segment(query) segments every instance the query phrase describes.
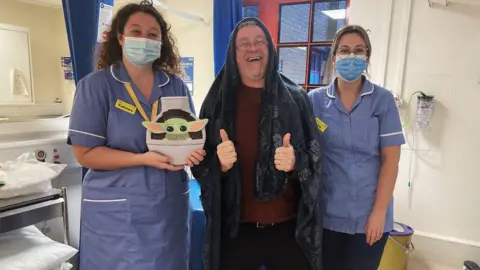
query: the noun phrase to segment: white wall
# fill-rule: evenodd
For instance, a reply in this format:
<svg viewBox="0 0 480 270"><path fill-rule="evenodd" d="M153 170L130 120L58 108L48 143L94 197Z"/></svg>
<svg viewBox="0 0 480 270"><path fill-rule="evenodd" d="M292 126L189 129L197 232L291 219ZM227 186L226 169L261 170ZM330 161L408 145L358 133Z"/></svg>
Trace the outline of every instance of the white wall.
<svg viewBox="0 0 480 270"><path fill-rule="evenodd" d="M405 103L401 111L403 117L406 112L406 102L414 91L421 91L435 95L436 103L433 127L429 132L413 132L412 126L414 121L405 130L409 143L403 148L399 176L395 193L395 220L414 226L417 235L473 246L480 247L480 193L480 177L477 171L479 162L480 143L477 139L480 129L478 118L480 114L480 108L477 104L480 99L480 53L476 53L480 47L480 2L472 0L449 0L449 5L445 7L445 0L436 0L431 8L426 0L360 0L351 2L350 23L362 25L372 31L371 36L373 45L372 72L372 80L383 85L401 95ZM413 182L414 190L410 209L408 182L410 178ZM460 260L462 255L450 245L450 255L457 252L455 260ZM462 258L480 260L480 253L477 249L476 258Z"/></svg>

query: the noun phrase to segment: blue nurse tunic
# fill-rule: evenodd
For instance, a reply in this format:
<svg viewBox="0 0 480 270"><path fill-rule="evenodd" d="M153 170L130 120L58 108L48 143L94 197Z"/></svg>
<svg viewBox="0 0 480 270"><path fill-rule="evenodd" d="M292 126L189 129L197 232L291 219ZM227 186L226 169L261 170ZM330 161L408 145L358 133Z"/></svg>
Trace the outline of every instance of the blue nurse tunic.
<svg viewBox="0 0 480 270"><path fill-rule="evenodd" d="M80 270L102 269L121 270L187 270L189 253L189 192L188 177L185 171L169 171L143 166L114 170L89 170L85 176L83 186L81 217L80 258ZM76 90L71 116L69 135L69 144L90 147L106 146L110 148L135 153L143 153L147 151L146 138L146 130L142 125L143 117L137 112L125 110L125 106L118 106L118 102L135 106L123 83L130 83L146 114L150 117L153 103L162 97L171 96L189 96L192 112L194 112L193 104L186 85L179 77L159 71L155 71L155 82L150 100L146 99L134 85L121 62L106 69L94 72L80 81Z"/></svg>
<svg viewBox="0 0 480 270"><path fill-rule="evenodd" d="M381 148L390 146L401 145L405 143L398 111L395 104L393 95L387 90L370 82L364 77L363 90L349 112L346 111L336 91L336 79L328 87L312 90L308 95L312 104L319 129L319 140L324 151L323 168L322 174L324 185L323 191L326 208L324 219L324 228L336 232L351 234L365 234L366 223L375 203L376 194L381 163ZM393 198L388 207L384 232L390 232L393 228Z"/></svg>

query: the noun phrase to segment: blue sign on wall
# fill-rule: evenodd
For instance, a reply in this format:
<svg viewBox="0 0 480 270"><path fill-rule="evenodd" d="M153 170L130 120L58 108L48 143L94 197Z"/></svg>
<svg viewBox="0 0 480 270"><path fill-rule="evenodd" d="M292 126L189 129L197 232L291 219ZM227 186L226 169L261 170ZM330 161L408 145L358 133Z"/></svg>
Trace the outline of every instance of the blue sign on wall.
<svg viewBox="0 0 480 270"><path fill-rule="evenodd" d="M67 69L65 70L64 71L64 79L67 80L73 80L73 71L71 69Z"/></svg>
<svg viewBox="0 0 480 270"><path fill-rule="evenodd" d="M72 66L72 62L71 57L61 57L61 63L62 67L69 68L73 67Z"/></svg>
<svg viewBox="0 0 480 270"><path fill-rule="evenodd" d="M184 81L189 89L191 95L193 96L194 86L194 58L192 57L182 57L181 60L181 66L185 75Z"/></svg>

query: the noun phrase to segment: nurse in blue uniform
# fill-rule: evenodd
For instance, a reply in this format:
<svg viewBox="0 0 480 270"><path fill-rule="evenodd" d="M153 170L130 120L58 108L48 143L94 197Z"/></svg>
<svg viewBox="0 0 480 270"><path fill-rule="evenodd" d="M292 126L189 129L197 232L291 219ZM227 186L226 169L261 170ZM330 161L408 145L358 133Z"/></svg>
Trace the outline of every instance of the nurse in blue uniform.
<svg viewBox="0 0 480 270"><path fill-rule="evenodd" d="M147 150L146 139L146 129L142 126L142 122L153 118L161 111L159 98L169 96L188 96L193 107L187 87L177 75L180 71L178 51L173 42L169 26L155 8L146 1L139 4L130 4L119 10L114 19L98 65L99 70L81 80L76 91L70 122L69 141L80 164L90 169L84 178L81 217L80 270L187 270L189 254L189 186L184 166L171 166L168 157ZM201 161L206 153L199 148L188 159L188 165L193 166Z"/></svg>
<svg viewBox="0 0 480 270"><path fill-rule="evenodd" d="M400 120L393 96L389 91L371 82L362 74L366 69L372 54L372 47L367 33L361 26L349 25L338 31L332 47L332 60L338 76L329 86L309 92L309 97L313 105L318 128L319 138L324 151L323 174L323 190L325 203L323 252L324 270L377 270L389 233L393 228L393 192L397 176L401 145L405 143Z"/></svg>

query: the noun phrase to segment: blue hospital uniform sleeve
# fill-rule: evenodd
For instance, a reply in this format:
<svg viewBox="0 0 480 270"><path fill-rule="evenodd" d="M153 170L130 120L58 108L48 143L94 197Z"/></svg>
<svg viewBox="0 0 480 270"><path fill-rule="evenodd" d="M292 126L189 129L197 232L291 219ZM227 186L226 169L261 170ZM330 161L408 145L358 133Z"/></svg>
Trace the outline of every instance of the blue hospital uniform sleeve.
<svg viewBox="0 0 480 270"><path fill-rule="evenodd" d="M80 81L75 92L75 96L70 118L69 137L68 144L83 146L91 148L106 145L107 121L109 106L106 85L102 87L102 84L97 82L98 78L99 77L89 76Z"/></svg>
<svg viewBox="0 0 480 270"><path fill-rule="evenodd" d="M398 110L395 103L394 97L388 91L385 95L384 102L385 109L379 118L380 124L380 148L391 146L401 145L405 143L405 139L403 134L402 127L400 119Z"/></svg>

